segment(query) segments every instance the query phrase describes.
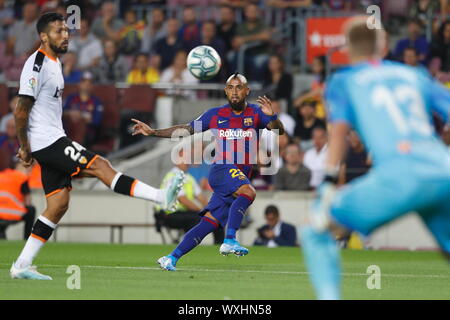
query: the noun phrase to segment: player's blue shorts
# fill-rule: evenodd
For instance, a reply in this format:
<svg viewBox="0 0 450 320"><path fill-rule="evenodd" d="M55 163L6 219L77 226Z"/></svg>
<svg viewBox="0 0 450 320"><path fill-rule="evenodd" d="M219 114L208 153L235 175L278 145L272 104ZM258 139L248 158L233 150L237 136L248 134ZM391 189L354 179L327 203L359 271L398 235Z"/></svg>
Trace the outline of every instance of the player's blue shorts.
<svg viewBox="0 0 450 320"><path fill-rule="evenodd" d="M228 217L229 208L234 200L233 194L241 185L250 184L250 182L246 175L234 164L212 164L209 176L209 183L214 192L208 204L200 214L204 214L209 211L213 217L217 219L222 227L225 227Z"/></svg>
<svg viewBox="0 0 450 320"><path fill-rule="evenodd" d="M420 164L407 160L393 162L374 168L366 175L356 179L339 191L332 204L331 213L337 222L351 229L367 235L380 226L410 212L417 212L433 235L438 243L445 252L450 253L450 170L443 165L439 166L435 164Z"/></svg>

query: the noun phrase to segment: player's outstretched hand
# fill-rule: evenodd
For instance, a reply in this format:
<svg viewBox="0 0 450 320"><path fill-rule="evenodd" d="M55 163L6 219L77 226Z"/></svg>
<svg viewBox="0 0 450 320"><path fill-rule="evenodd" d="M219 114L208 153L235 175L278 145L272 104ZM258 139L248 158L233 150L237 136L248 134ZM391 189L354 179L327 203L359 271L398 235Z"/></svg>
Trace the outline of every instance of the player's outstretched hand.
<svg viewBox="0 0 450 320"><path fill-rule="evenodd" d="M265 114L269 116L275 115L274 114L274 112L272 108L272 101L264 95L263 97L259 96L258 97L256 101L261 107L261 111Z"/></svg>
<svg viewBox="0 0 450 320"><path fill-rule="evenodd" d="M143 134L141 135L149 136L154 135L155 131L154 129L153 129L148 125L136 119L131 119L132 121L136 123L133 127L133 130L132 135Z"/></svg>
<svg viewBox="0 0 450 320"><path fill-rule="evenodd" d="M322 232L329 228L332 221L330 217L331 206L336 194L337 189L335 184L327 181L323 181L319 186L316 191L316 197L312 205L312 209L310 212L310 221L313 226L317 231Z"/></svg>
<svg viewBox="0 0 450 320"><path fill-rule="evenodd" d="M21 163L27 168L31 166L33 164L34 160L31 155L31 151L29 149L19 148L18 152L16 156L20 159Z"/></svg>

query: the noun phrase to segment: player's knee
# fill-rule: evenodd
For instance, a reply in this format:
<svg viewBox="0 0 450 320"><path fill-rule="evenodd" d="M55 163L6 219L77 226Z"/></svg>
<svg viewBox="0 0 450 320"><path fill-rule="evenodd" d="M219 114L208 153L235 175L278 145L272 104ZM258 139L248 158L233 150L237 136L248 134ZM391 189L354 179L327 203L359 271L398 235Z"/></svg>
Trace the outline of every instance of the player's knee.
<svg viewBox="0 0 450 320"><path fill-rule="evenodd" d="M59 212L57 213L62 214L66 213L69 207L69 203L68 201L63 203L59 206L58 211Z"/></svg>
<svg viewBox="0 0 450 320"><path fill-rule="evenodd" d="M47 209L47 211L50 217L52 217L58 220L59 219L66 213L69 207L69 201L67 200L60 200L62 201L58 201L58 203L52 203Z"/></svg>
<svg viewBox="0 0 450 320"><path fill-rule="evenodd" d="M204 215L204 217L206 217L211 220L217 223L218 223L218 220L212 215L210 211L207 211Z"/></svg>
<svg viewBox="0 0 450 320"><path fill-rule="evenodd" d="M112 169L110 162L106 159L102 157L98 157L86 171L90 174L95 175L93 176L99 177L104 173L109 170Z"/></svg>
<svg viewBox="0 0 450 320"><path fill-rule="evenodd" d="M105 169L111 167L111 166L110 162L106 159L102 157L99 156L92 164L90 168L91 169L96 171L100 171Z"/></svg>
<svg viewBox="0 0 450 320"><path fill-rule="evenodd" d="M256 197L256 190L250 185L245 185L240 188L239 196L240 195L244 195L249 198L253 201Z"/></svg>
<svg viewBox="0 0 450 320"><path fill-rule="evenodd" d="M56 193L50 197L47 198L47 205L46 214L51 221L58 221L65 213L68 210L70 198L69 188L63 188L61 191Z"/></svg>
<svg viewBox="0 0 450 320"><path fill-rule="evenodd" d="M59 214L63 214L68 210L69 206L69 197L65 197L58 202L56 206L56 209Z"/></svg>

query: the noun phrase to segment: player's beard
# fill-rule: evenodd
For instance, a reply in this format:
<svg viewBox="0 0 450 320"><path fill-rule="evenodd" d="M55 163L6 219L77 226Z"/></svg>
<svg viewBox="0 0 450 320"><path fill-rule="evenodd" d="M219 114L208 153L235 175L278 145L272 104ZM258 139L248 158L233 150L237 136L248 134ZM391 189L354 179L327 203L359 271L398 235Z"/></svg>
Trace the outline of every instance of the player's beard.
<svg viewBox="0 0 450 320"><path fill-rule="evenodd" d="M49 45L52 50L55 54L63 54L67 52L68 50L68 46L65 47L62 45L59 47L54 44L50 42Z"/></svg>
<svg viewBox="0 0 450 320"><path fill-rule="evenodd" d="M231 107L234 111L240 112L243 111L244 108L246 104L246 100L245 99L238 102L234 103L229 100L229 103Z"/></svg>

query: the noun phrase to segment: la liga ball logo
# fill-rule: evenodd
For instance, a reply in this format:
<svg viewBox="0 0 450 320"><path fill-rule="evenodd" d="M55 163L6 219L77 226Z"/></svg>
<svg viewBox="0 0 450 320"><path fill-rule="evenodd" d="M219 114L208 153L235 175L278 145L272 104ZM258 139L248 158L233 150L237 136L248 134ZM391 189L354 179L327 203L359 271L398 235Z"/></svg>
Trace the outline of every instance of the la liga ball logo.
<svg viewBox="0 0 450 320"><path fill-rule="evenodd" d="M34 88L35 87L37 82L36 78L33 77L29 79L28 83L30 88Z"/></svg>

